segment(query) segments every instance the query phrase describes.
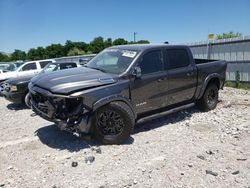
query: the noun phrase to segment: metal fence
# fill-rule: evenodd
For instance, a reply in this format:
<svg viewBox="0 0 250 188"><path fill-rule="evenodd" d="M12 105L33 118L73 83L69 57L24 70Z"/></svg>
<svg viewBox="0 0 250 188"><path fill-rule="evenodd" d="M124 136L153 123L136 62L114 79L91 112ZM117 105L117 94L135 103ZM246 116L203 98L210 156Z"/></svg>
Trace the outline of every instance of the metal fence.
<svg viewBox="0 0 250 188"><path fill-rule="evenodd" d="M193 54L195 58L210 59L219 59L227 61L228 65L227 72L227 80L231 81L235 81L236 76L236 72L239 71L240 75L240 80L244 82L250 82L250 36L244 36L246 37L241 37L237 38L220 40L214 40L210 41L198 42L188 44L190 47Z"/></svg>

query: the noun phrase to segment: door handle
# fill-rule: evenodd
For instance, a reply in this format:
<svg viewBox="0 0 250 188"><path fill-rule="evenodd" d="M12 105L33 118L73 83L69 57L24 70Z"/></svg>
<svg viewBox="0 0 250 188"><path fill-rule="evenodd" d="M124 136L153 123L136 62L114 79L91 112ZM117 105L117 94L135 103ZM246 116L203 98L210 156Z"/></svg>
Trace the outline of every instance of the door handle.
<svg viewBox="0 0 250 188"><path fill-rule="evenodd" d="M194 75L193 74L193 72L189 72L185 75L190 76Z"/></svg>

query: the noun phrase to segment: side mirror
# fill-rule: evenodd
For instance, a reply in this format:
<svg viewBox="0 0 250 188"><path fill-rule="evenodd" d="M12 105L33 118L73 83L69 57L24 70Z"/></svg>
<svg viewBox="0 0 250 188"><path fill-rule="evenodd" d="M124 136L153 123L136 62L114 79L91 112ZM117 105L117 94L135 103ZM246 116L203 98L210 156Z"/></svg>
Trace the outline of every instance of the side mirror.
<svg viewBox="0 0 250 188"><path fill-rule="evenodd" d="M138 78L140 78L142 74L141 72L141 68L137 66L137 68L136 66L133 72L133 75L137 77Z"/></svg>

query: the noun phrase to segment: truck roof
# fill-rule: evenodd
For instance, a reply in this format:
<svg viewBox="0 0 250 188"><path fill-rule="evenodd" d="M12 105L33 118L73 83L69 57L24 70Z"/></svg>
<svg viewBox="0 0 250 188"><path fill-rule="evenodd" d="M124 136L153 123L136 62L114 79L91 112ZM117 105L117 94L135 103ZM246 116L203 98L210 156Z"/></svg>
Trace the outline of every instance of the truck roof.
<svg viewBox="0 0 250 188"><path fill-rule="evenodd" d="M175 48L177 47L181 48L185 48L188 46L182 45L177 45L161 44L134 44L130 45L120 45L109 47L109 49L123 49L130 50L141 51L154 48L160 48L168 47L172 48L171 47Z"/></svg>

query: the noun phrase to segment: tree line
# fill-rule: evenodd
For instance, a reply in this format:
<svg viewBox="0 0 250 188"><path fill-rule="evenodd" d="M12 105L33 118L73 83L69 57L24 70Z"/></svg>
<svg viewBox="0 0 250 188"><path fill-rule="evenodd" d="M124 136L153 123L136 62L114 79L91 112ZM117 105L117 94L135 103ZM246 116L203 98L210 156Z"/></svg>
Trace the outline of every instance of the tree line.
<svg viewBox="0 0 250 188"><path fill-rule="evenodd" d="M118 38L114 40L113 41L110 37L105 40L104 40L104 38L100 36L95 38L89 43L81 42L74 42L70 40L67 40L64 45L60 44L52 44L46 47L42 47L32 48L27 52L21 50L15 49L14 52L9 55L0 52L0 62L4 62L22 60L38 60L43 59L56 58L66 56L73 56L77 55L94 54L98 53L104 49L108 47L116 45L133 44L147 44L150 42L147 40L140 40L136 42L128 41L122 38Z"/></svg>

